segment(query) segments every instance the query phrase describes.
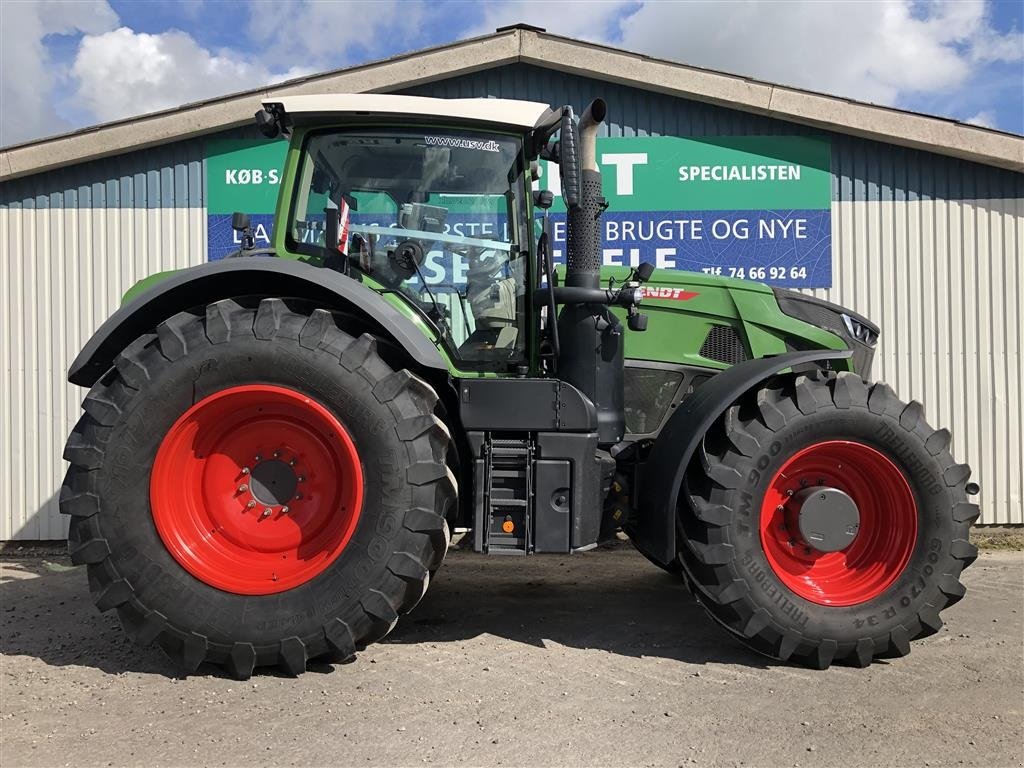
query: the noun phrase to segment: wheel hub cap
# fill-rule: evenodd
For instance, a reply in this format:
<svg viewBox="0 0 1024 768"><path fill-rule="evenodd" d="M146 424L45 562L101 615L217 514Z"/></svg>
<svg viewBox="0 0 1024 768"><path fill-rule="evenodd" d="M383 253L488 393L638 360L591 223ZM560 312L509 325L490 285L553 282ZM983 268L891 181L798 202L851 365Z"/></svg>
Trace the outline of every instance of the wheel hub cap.
<svg viewBox="0 0 1024 768"><path fill-rule="evenodd" d="M272 594L300 586L321 574L342 552L354 533L363 499L363 475L357 448L339 420L321 404L295 390L271 385L247 385L228 388L202 399L185 412L168 431L157 452L150 480L150 500L154 523L169 553L193 576L211 586L233 593L252 595Z"/></svg>
<svg viewBox="0 0 1024 768"><path fill-rule="evenodd" d="M803 540L813 549L820 553L837 552L846 549L856 538L860 524L860 515L855 502L849 495L839 489L826 486L816 486L805 489L794 495L794 500L798 506L797 527Z"/></svg>
<svg viewBox="0 0 1024 768"><path fill-rule="evenodd" d="M250 490L253 496L258 503L266 505L289 505L294 499L298 485L298 478L292 467L287 463L277 459L261 462L252 469Z"/></svg>
<svg viewBox="0 0 1024 768"><path fill-rule="evenodd" d="M903 573L917 541L917 508L915 496L903 472L883 452L860 442L834 440L816 443L793 454L774 475L765 494L761 508L760 537L767 562L779 580L795 594L814 603L832 606L848 606L863 603L881 595Z"/></svg>

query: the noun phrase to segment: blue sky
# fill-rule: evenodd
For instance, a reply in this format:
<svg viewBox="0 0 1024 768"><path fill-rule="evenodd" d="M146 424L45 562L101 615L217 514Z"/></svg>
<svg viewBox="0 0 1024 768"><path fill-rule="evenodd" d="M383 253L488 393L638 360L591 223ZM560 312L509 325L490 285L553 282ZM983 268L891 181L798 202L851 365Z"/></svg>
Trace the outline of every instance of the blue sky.
<svg viewBox="0 0 1024 768"><path fill-rule="evenodd" d="M833 94L945 116L1024 135L1024 0L877 0L873 2L838 0L742 0L737 2L628 0L565 2L530 0L355 0L331 2L292 0L233 2L202 0L131 2L124 0L8 0L0 3L0 146L321 71L342 67L492 31L498 26L523 21L546 27L551 32L607 44L642 53Z"/></svg>

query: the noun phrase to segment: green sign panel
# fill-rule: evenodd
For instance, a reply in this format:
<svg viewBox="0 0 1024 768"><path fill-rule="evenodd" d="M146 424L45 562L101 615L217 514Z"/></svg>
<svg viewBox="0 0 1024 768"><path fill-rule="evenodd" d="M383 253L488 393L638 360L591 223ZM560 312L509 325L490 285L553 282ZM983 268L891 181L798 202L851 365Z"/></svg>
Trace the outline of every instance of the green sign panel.
<svg viewBox="0 0 1024 768"><path fill-rule="evenodd" d="M275 210L281 175L288 147L287 141L223 140L215 140L207 142L207 214L230 214L238 210L252 214L272 214Z"/></svg>
<svg viewBox="0 0 1024 768"><path fill-rule="evenodd" d="M741 137L697 138L658 137L602 138L597 143L598 162L603 174L604 193L613 211L810 210L828 210L831 205L830 146L828 141L812 137L776 136L745 136ZM545 175L544 184L558 192L557 167L553 166L554 178Z"/></svg>
<svg viewBox="0 0 1024 768"><path fill-rule="evenodd" d="M609 208L604 217L603 258L606 264L629 266L647 260L662 268L678 268L736 277L751 277L790 287L828 287L831 283L831 178L830 143L826 139L804 136L740 136L736 137L623 137L598 139L597 152ZM213 140L207 146L209 257L214 260L237 248L237 237L229 226L232 211L251 213L259 243L269 243L287 142L280 141ZM553 247L557 255L564 249L564 210L556 165L542 163L539 185L555 193ZM460 196L442 194L450 226L459 225L468 214Z"/></svg>

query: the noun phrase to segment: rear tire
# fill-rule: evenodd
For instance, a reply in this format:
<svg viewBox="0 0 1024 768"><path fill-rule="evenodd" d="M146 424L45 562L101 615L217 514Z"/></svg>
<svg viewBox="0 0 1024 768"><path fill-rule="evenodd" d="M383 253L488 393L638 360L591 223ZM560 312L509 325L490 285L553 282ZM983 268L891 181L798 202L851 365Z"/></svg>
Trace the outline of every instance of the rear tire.
<svg viewBox="0 0 1024 768"><path fill-rule="evenodd" d="M968 539L970 526L980 516L978 506L967 501L966 487L971 471L951 458L949 432L928 427L920 403L903 404L886 384L867 385L858 375L843 372L784 378L732 405L707 435L687 477L687 501L679 505L680 559L695 594L712 617L758 653L823 669L838 661L866 667L876 657L906 655L912 640L930 635L942 627L939 613L963 597L965 590L958 576L978 555ZM857 503L861 516L851 544L841 551L819 552L795 532L784 489L792 485L799 493L801 476L812 485L839 487ZM834 479L822 483L814 478L821 473Z"/></svg>
<svg viewBox="0 0 1024 768"><path fill-rule="evenodd" d="M296 312L279 299L265 299L253 310L228 299L208 306L204 316L180 313L128 346L84 400L84 414L69 437L64 456L71 463L60 493L61 512L71 516L69 548L73 562L88 565L89 587L100 610L116 609L129 638L142 646L155 642L187 673L205 662L220 664L239 680L249 677L256 666L276 666L296 676L315 658L343 661L391 631L400 616L415 607L446 554L449 538L445 517L457 494L454 478L445 462L450 434L434 413L438 395L410 371L392 369L378 356L373 336L352 337L339 328L329 311ZM252 431L254 453L281 443L281 460L253 457L271 465L261 478L222 465L241 451L239 441ZM218 409L196 428L187 415L228 395L249 415ZM266 392L283 397L291 411L265 416L259 400ZM272 499L269 488L307 481L298 473L309 472L312 481L284 493L307 489L307 494ZM302 410L307 406L322 411L325 425L341 425L344 435L318 430L318 417ZM204 458L202 435L220 435ZM299 459L299 447L308 437L310 459ZM350 439L349 465L340 446L345 435ZM289 475L288 456L296 456L295 477ZM362 492L358 510L344 505L357 498ZM273 562L281 557L281 582Z"/></svg>

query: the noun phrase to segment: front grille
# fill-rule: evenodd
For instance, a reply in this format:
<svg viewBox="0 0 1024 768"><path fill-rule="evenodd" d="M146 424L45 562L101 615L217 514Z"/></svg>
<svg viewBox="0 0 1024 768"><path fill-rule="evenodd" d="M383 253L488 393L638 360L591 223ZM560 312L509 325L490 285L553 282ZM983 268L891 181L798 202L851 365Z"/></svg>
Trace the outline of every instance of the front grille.
<svg viewBox="0 0 1024 768"><path fill-rule="evenodd" d="M748 359L741 339L734 327L717 325L710 329L706 338L700 349L699 354L708 359L731 365Z"/></svg>
<svg viewBox="0 0 1024 768"><path fill-rule="evenodd" d="M627 433L638 435L649 434L659 428L680 386L683 376L677 371L633 367L627 366L624 371L625 416Z"/></svg>

